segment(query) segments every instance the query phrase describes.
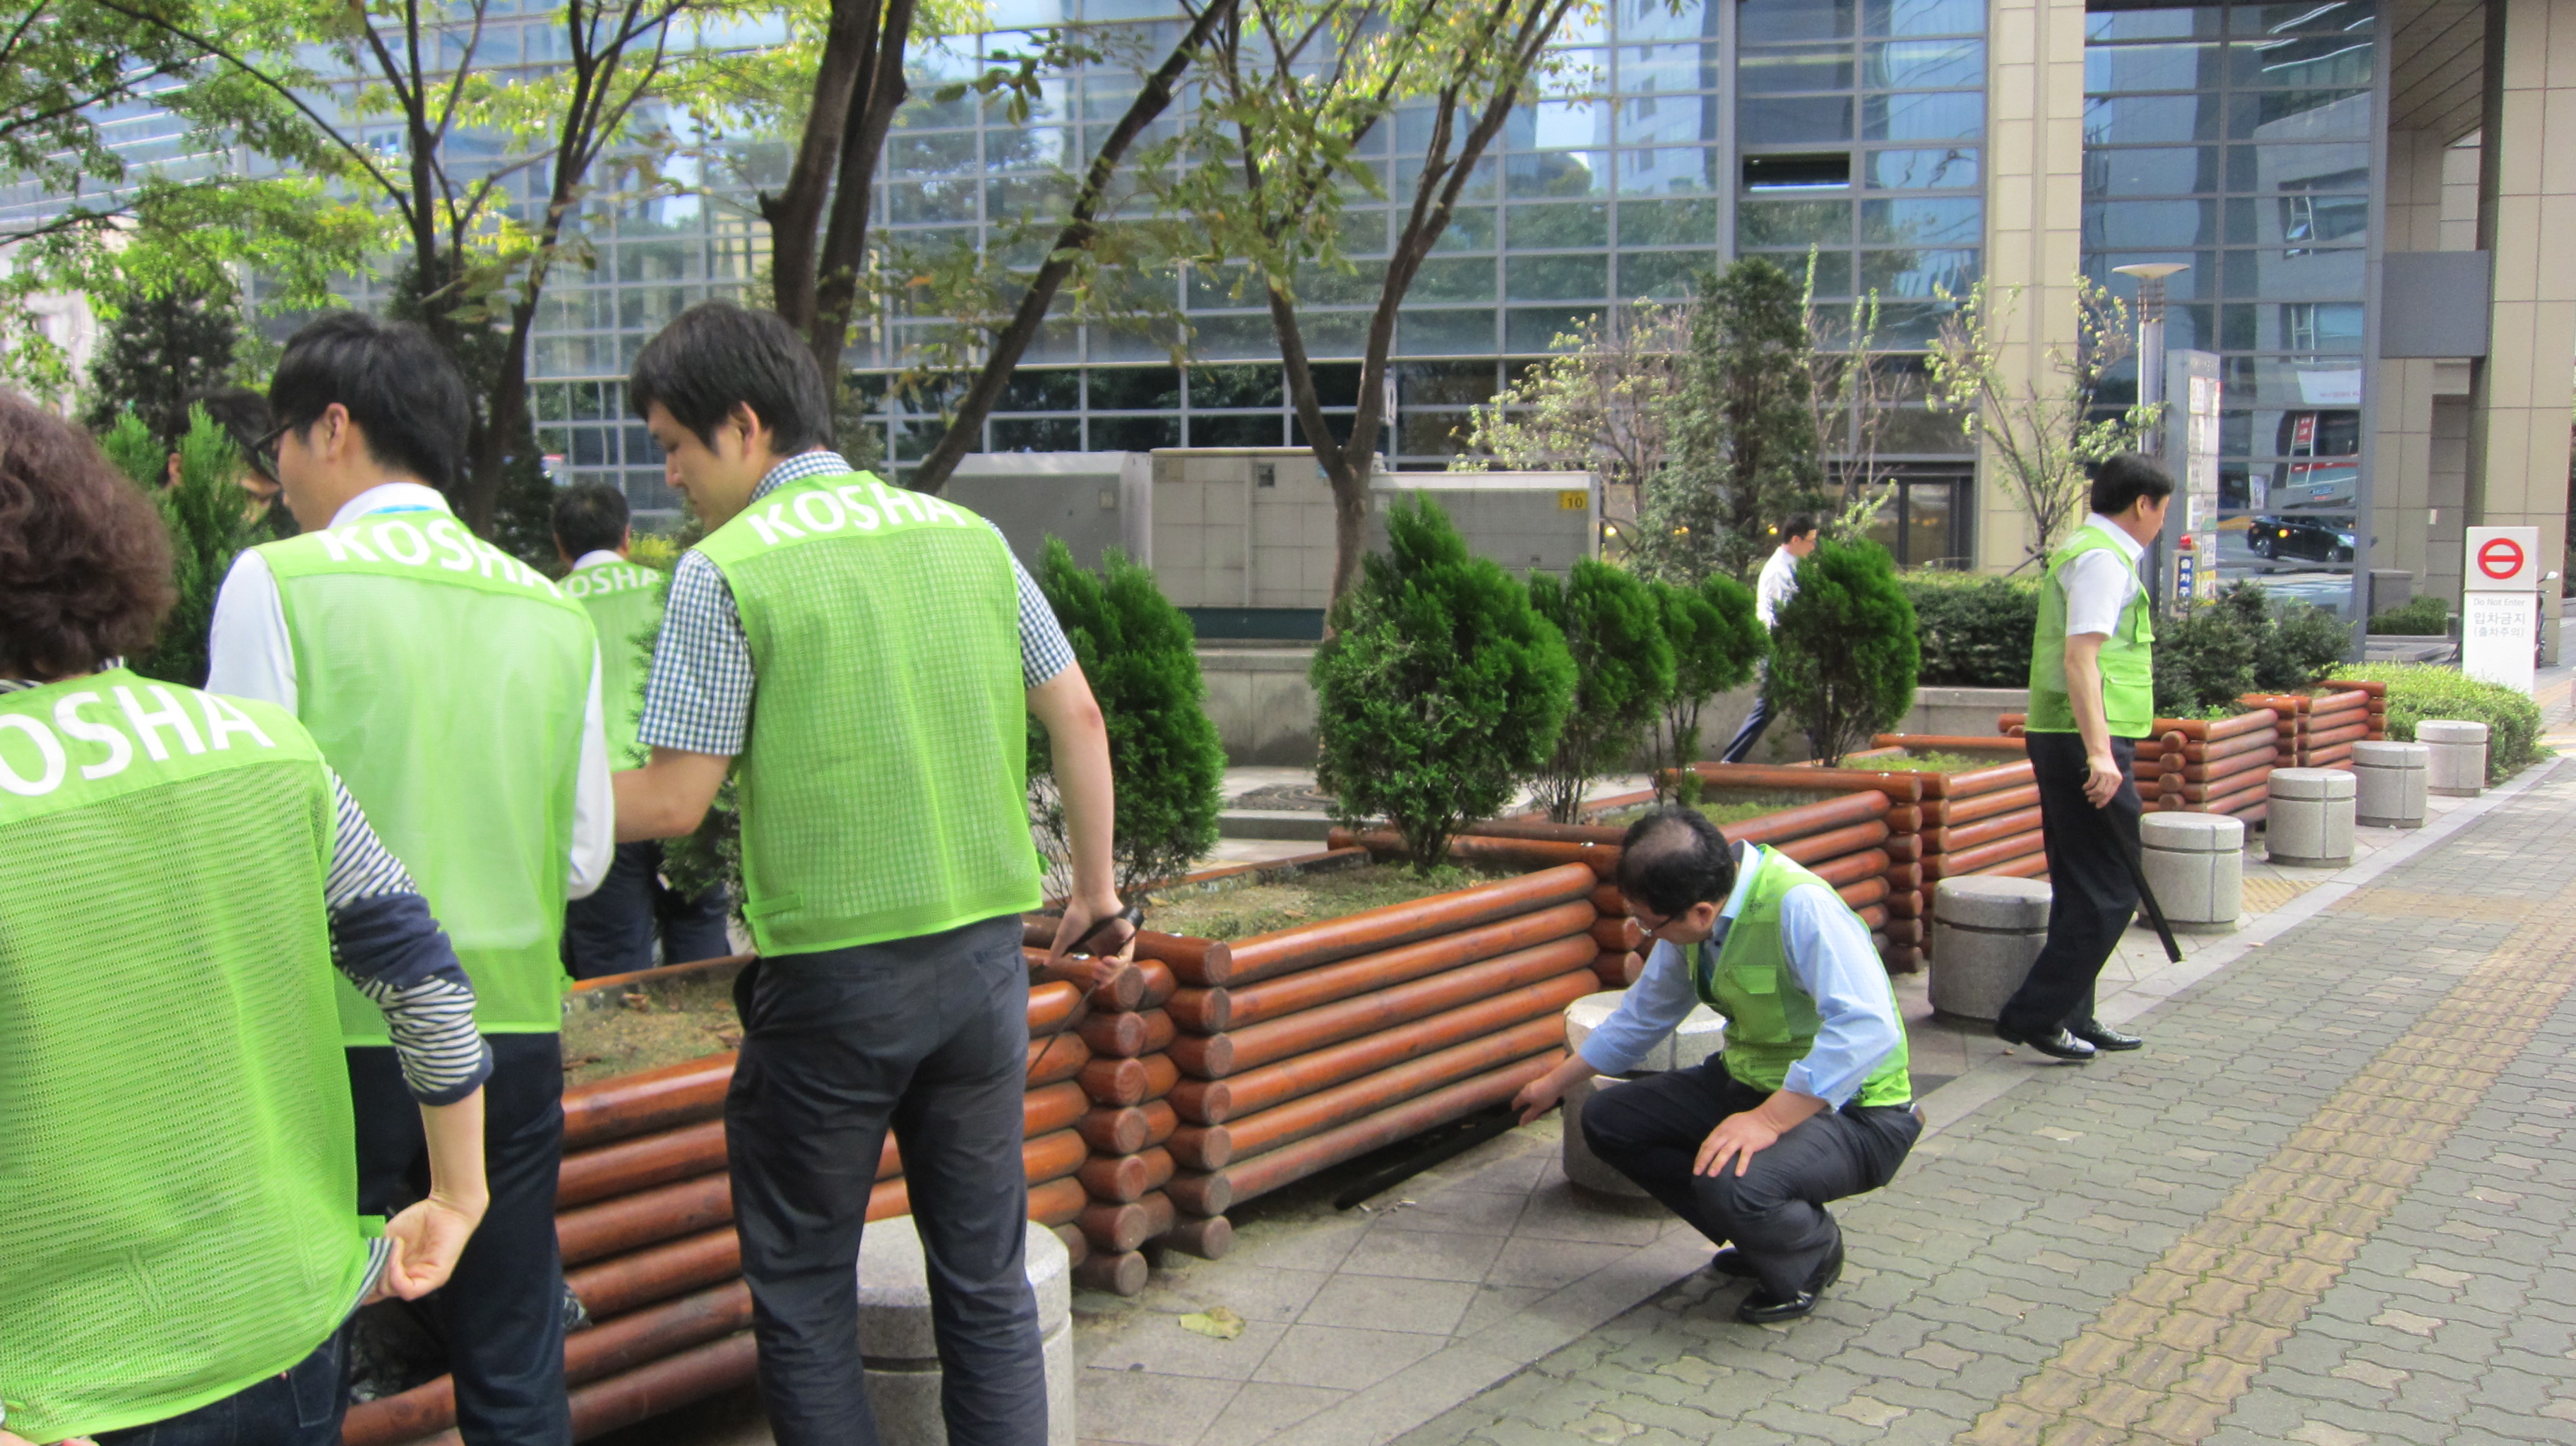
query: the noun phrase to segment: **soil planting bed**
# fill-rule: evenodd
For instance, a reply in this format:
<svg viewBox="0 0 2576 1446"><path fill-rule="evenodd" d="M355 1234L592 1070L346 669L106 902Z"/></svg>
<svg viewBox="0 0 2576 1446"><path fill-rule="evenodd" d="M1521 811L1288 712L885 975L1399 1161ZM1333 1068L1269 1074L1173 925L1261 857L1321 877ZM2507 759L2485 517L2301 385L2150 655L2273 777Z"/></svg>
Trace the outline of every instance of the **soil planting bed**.
<svg viewBox="0 0 2576 1446"><path fill-rule="evenodd" d="M566 1083L587 1083L729 1051L739 1046L741 1033L732 998L735 970L718 973L693 969L666 980L643 976L619 998L598 1007L567 1009L562 1035Z"/></svg>
<svg viewBox="0 0 2576 1446"><path fill-rule="evenodd" d="M1149 927L1163 933L1227 942L1450 892L1509 875L1449 865L1422 877L1403 864L1370 864L1170 897L1159 893L1149 897Z"/></svg>

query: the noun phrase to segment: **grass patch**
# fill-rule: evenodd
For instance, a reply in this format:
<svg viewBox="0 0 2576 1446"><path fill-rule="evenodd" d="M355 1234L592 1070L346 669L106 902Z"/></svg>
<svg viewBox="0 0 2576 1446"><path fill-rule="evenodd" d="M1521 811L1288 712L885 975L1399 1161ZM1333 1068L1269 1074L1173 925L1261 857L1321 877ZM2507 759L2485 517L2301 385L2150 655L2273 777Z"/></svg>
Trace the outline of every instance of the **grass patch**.
<svg viewBox="0 0 2576 1446"><path fill-rule="evenodd" d="M1818 791L1734 789L1709 789L1693 807L1719 827L1843 796L1840 792ZM1625 807L1594 816L1589 822L1621 828L1636 821L1656 806L1648 803Z"/></svg>
<svg viewBox="0 0 2576 1446"><path fill-rule="evenodd" d="M700 971L650 986L612 1007L568 1010L561 1035L567 1085L586 1083L722 1053L739 1046L742 1033L732 1000L733 973Z"/></svg>
<svg viewBox="0 0 2576 1446"><path fill-rule="evenodd" d="M1846 767L1883 771L1917 771L1947 774L1973 771L2010 764L2022 760L2020 755L1999 749L1992 753L1937 750L1893 756L1873 756L1846 758Z"/></svg>
<svg viewBox="0 0 2576 1446"><path fill-rule="evenodd" d="M1283 880L1168 898L1158 895L1150 897L1148 927L1161 932L1220 941L1230 941L1457 890L1515 874L1482 871L1452 864L1421 877L1406 864L1373 864L1299 875Z"/></svg>

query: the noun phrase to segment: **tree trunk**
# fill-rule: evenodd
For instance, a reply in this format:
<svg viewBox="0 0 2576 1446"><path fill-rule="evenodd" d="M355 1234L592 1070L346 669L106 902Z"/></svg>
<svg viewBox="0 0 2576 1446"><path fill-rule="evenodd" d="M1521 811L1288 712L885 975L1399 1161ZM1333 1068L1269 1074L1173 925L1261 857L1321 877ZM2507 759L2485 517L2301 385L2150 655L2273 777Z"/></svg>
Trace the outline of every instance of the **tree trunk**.
<svg viewBox="0 0 2576 1446"><path fill-rule="evenodd" d="M848 331L858 292L859 271L864 261L874 177L893 116L909 93L903 71L915 0L887 0L882 28L873 35L874 48L864 89L855 90L845 114L837 174L822 248L814 264L814 313L808 327L809 341L831 394L837 398Z"/></svg>
<svg viewBox="0 0 2576 1446"><path fill-rule="evenodd" d="M773 305L778 314L801 331L811 326L815 311L817 230L835 173L847 114L859 75L873 63L881 0L835 0L814 82L814 95L786 185L776 195L760 194L759 209L772 235Z"/></svg>

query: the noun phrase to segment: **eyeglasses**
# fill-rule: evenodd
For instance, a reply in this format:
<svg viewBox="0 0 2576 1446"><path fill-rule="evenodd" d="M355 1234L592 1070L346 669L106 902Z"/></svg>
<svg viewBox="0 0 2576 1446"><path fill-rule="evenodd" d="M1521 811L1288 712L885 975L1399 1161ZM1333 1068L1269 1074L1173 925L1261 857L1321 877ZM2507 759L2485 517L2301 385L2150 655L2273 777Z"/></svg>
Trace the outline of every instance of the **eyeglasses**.
<svg viewBox="0 0 2576 1446"><path fill-rule="evenodd" d="M281 439L291 428L293 424L281 424L252 443L247 450L247 459L265 476L274 481L279 477L278 449Z"/></svg>

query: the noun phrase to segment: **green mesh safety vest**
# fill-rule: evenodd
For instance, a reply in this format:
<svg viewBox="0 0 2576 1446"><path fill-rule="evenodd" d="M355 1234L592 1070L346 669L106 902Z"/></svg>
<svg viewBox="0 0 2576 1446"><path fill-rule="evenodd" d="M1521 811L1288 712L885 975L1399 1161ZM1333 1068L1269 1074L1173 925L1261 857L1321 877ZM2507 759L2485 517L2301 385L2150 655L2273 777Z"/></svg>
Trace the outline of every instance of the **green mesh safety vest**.
<svg viewBox="0 0 2576 1446"><path fill-rule="evenodd" d="M324 896L336 815L321 756L291 716L261 703L223 699L119 670L0 696L0 1087L0 1400L10 1431L39 1442L156 1422L230 1395L305 1358L355 1306L369 1254L355 1206L352 1112L335 1008Z"/></svg>
<svg viewBox="0 0 2576 1446"><path fill-rule="evenodd" d="M477 993L477 1022L486 1033L555 1032L567 980L558 955L582 730L596 647L588 615L547 579L479 539L444 511L397 511L259 547L276 578L297 672L299 716L392 853L406 865L454 947ZM389 1040L379 1011L344 982L340 1008L347 1043L382 1045Z"/></svg>
<svg viewBox="0 0 2576 1446"><path fill-rule="evenodd" d="M753 654L757 683L748 743L736 764L748 922L761 954L813 952L935 932L1039 906L1038 865L1025 803L1025 704L1014 571L1004 541L984 520L938 497L890 487L868 473L842 473L787 482L698 545L730 585Z"/></svg>
<svg viewBox="0 0 2576 1446"><path fill-rule="evenodd" d="M2080 553L2110 549L2127 563L2125 550L2101 528L2087 524L2051 557L2047 578L2042 587L2029 683L2030 703L2026 732L2071 733L2078 731L2064 675L2067 605L2062 569ZM2113 737L2140 738L2151 732L2155 713L2152 674L2153 615L2143 587L2134 591L2098 655L2107 729Z"/></svg>
<svg viewBox="0 0 2576 1446"><path fill-rule="evenodd" d="M613 769L639 768L649 760L649 751L637 742L637 727L649 659L662 619L668 576L657 570L622 561L578 569L561 580L560 591L579 602L591 617L599 642L603 718Z"/></svg>
<svg viewBox="0 0 2576 1446"><path fill-rule="evenodd" d="M1788 967L1780 925L1781 901L1791 889L1803 883L1832 888L1811 872L1770 848L1756 846L1748 866L1755 870L1748 899L1735 918L1712 965L1705 944L1691 948L1692 980L1701 1000L1728 1020L1723 1061L1731 1078L1770 1092L1783 1088L1789 1067L1811 1052L1821 1021L1812 998L1798 986ZM1865 1080L1857 1100L1864 1106L1901 1105L1911 1101L1909 1055L1900 1017L1899 1038L1895 1050ZM1887 997L1894 1011L1892 986Z"/></svg>

